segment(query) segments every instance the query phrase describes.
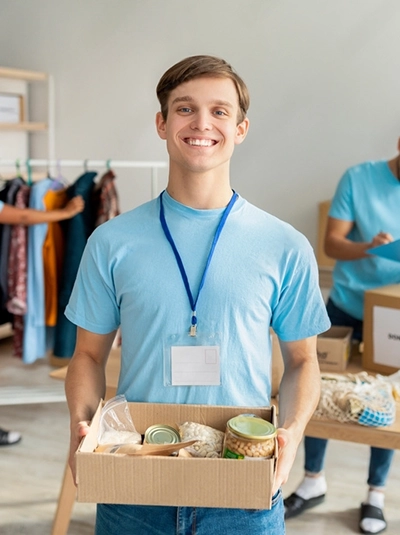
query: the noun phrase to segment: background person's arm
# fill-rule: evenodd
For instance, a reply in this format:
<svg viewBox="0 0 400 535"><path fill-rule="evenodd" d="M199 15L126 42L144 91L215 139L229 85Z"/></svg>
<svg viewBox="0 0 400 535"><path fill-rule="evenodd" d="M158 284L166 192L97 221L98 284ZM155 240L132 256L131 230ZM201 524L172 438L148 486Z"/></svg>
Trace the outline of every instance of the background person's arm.
<svg viewBox="0 0 400 535"><path fill-rule="evenodd" d="M106 390L105 368L115 335L116 331L103 335L97 334L78 327L75 351L68 367L65 386L67 401L70 414L70 449L69 462L75 482L75 461L74 456L81 440L89 431L89 424L98 406L100 399L104 398Z"/></svg>
<svg viewBox="0 0 400 535"><path fill-rule="evenodd" d="M324 250L326 255L337 260L358 260L370 256L366 251L371 248L393 241L393 237L389 234L377 229L377 233L371 242L355 242L346 238L353 227L354 222L337 219L328 216L328 218L324 242Z"/></svg>
<svg viewBox="0 0 400 535"><path fill-rule="evenodd" d="M29 226L37 224L55 222L68 219L83 211L84 207L84 202L81 196L77 196L68 201L64 208L45 211L46 210L38 210L30 208L18 208L12 205L4 204L3 208L0 212L0 224L16 225L20 224L21 225Z"/></svg>
<svg viewBox="0 0 400 535"><path fill-rule="evenodd" d="M317 358L316 345L316 335L299 341L289 342L280 342L281 349L285 367L279 390L279 412L278 416L279 424L278 434L279 452L278 464L273 491L274 495L287 480L294 461L298 447L303 437L305 427L313 414L318 403L320 395L320 372Z"/></svg>

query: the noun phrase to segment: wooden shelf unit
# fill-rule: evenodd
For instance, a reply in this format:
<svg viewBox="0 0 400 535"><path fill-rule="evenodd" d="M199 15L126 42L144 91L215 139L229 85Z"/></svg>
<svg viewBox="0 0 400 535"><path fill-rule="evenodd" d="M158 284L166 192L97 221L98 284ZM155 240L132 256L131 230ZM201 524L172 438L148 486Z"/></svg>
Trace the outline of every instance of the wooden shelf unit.
<svg viewBox="0 0 400 535"><path fill-rule="evenodd" d="M29 132L38 131L46 131L48 127L47 123L43 122L26 122L14 123L0 123L0 130L17 131L25 131Z"/></svg>
<svg viewBox="0 0 400 535"><path fill-rule="evenodd" d="M12 68L4 67L0 67L0 79L18 80L26 83L37 82L49 82L49 77L46 73ZM33 122L25 119L25 105L23 105L23 110L22 114L23 118L21 122L17 123L0 123L0 130L7 131L20 131L31 132L44 131L48 130L48 122Z"/></svg>

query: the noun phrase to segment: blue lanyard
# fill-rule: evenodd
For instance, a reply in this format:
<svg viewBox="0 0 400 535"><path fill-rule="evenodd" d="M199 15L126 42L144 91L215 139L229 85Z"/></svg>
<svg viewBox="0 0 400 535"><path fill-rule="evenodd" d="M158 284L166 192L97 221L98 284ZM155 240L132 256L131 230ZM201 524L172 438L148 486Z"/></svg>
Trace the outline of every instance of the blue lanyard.
<svg viewBox="0 0 400 535"><path fill-rule="evenodd" d="M233 191L233 193L229 203L226 207L223 213L215 234L209 253L198 291L196 299L193 298L186 272L183 263L167 225L165 218L162 196L163 196L164 190L160 195L160 220L164 233L172 248L182 277L189 300L192 312L190 331L190 336L196 336L197 326L196 307L200 292L203 287L208 269L218 240L227 218L232 208L238 197L237 193Z"/></svg>

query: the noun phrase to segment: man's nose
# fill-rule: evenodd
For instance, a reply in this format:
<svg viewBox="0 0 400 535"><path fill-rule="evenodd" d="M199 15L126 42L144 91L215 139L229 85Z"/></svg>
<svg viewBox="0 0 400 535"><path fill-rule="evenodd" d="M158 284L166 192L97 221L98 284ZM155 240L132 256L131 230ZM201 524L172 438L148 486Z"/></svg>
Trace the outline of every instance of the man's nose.
<svg viewBox="0 0 400 535"><path fill-rule="evenodd" d="M193 119L191 125L192 128L198 130L203 131L212 129L211 118L208 112L204 111L198 111L193 117Z"/></svg>

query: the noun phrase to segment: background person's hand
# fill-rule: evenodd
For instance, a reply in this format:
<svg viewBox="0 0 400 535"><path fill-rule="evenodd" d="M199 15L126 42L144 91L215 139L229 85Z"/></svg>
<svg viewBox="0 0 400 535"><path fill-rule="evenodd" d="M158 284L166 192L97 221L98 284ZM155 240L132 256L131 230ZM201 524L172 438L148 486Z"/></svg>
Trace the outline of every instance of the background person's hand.
<svg viewBox="0 0 400 535"><path fill-rule="evenodd" d="M77 214L83 211L85 204L85 203L83 199L80 195L78 195L69 200L65 207L64 206L64 210L68 213L69 217L72 217Z"/></svg>
<svg viewBox="0 0 400 535"><path fill-rule="evenodd" d="M386 233L386 232L381 231L376 235L375 235L371 243L371 248L375 247L389 243L393 241L393 237L390 233Z"/></svg>

